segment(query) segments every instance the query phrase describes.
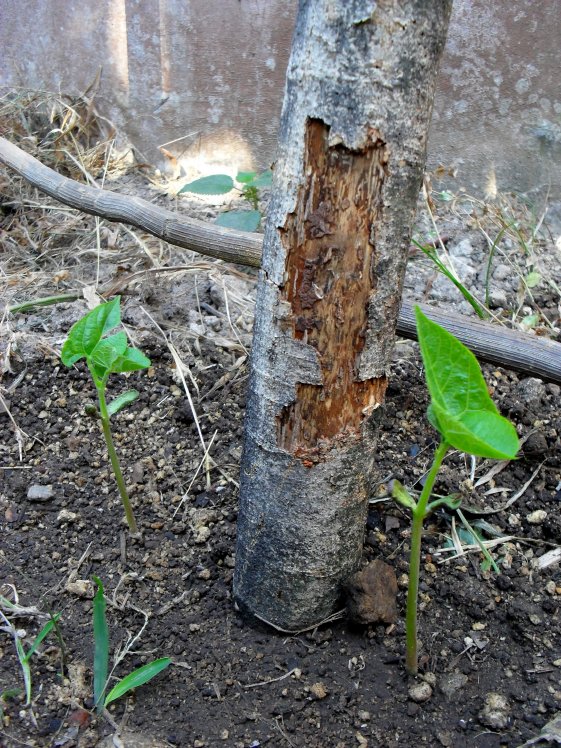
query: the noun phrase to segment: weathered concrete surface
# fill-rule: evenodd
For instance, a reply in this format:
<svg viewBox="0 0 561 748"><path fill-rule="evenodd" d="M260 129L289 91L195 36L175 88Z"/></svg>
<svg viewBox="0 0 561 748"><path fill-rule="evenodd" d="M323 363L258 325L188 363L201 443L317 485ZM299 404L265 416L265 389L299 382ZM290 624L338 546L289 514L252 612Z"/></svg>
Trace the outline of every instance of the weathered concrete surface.
<svg viewBox="0 0 561 748"><path fill-rule="evenodd" d="M194 168L265 166L273 159L287 63L297 0L97 0L94 4L67 0L1 0L0 11L0 84L78 92L87 88L100 66L104 67L98 107L124 129L146 158L153 162L166 162L157 147L182 137L166 148ZM527 190L552 183L552 194L561 195L561 87L557 61L561 15L561 4L531 0L455 0L447 47L442 64L429 150L429 165L457 166L460 186L484 189L494 166L498 188Z"/></svg>

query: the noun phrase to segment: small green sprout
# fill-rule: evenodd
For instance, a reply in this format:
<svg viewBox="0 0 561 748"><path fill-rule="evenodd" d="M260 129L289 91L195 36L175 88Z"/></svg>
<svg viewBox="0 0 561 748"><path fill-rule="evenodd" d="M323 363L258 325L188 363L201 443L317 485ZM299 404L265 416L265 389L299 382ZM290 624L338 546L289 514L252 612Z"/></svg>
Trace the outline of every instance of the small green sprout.
<svg viewBox="0 0 561 748"><path fill-rule="evenodd" d="M114 373L122 373L145 369L150 366L150 360L138 349L128 346L126 333L121 331L107 337L103 337L120 324L120 296L111 301L97 306L71 327L61 352L61 359L64 365L70 367L84 357L98 394L99 415L112 467L123 504L128 525L134 535L137 531L137 525L113 442L110 426L110 417L137 398L139 393L135 390L129 390L107 404L105 393L109 376Z"/></svg>
<svg viewBox="0 0 561 748"><path fill-rule="evenodd" d="M148 682L171 664L171 658L167 657L157 659L136 669L123 678L106 694L108 682L109 648L109 629L106 617L106 602L104 594L103 584L99 578L93 577L98 588L93 601L94 659L94 703L100 715L108 705L120 698L130 691Z"/></svg>
<svg viewBox="0 0 561 748"><path fill-rule="evenodd" d="M4 614L0 609L0 617L4 622L2 629L13 636L17 655L22 672L25 690L26 700L25 704L27 707L31 703L32 689L32 681L30 661L42 642L56 627L60 613L51 616L51 618L42 628L27 651L25 649L17 629ZM19 606L13 603L0 594L0 606L14 612L17 616ZM4 692L1 698L4 700L14 695L14 689Z"/></svg>
<svg viewBox="0 0 561 748"><path fill-rule="evenodd" d="M242 231L254 232L258 229L262 216L259 208L260 190L271 185L272 177L272 172L268 170L258 174L254 172L238 172L234 181L230 176L223 174L212 175L198 179L183 186L178 194L188 192L203 195L219 195L226 194L236 188L253 208L248 211L227 211L218 216L214 223L217 225ZM237 188L236 182L242 186Z"/></svg>
<svg viewBox="0 0 561 748"><path fill-rule="evenodd" d="M450 495L430 501L434 483L445 455L452 448L476 456L495 459L514 459L519 449L519 440L513 424L500 415L489 394L476 357L459 341L445 329L430 320L416 306L415 310L419 343L425 368L425 376L431 400L428 410L428 419L440 435L440 442L418 501L398 482L394 481L393 498L412 513L412 520L409 581L406 612L406 668L410 674L416 674L418 668L417 645L417 603L420 571L421 541L424 520L436 508L443 505L453 510L459 510L460 500Z"/></svg>

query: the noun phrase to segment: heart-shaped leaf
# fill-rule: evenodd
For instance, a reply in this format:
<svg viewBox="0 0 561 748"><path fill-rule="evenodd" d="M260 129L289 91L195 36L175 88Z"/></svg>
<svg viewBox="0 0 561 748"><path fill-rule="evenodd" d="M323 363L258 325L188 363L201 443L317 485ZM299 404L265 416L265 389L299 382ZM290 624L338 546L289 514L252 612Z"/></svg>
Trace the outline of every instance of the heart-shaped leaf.
<svg viewBox="0 0 561 748"><path fill-rule="evenodd" d="M120 324L120 297L116 296L112 301L97 306L71 327L61 352L61 359L64 365L69 367L82 358L89 356L96 347L103 335L116 327Z"/></svg>
<svg viewBox="0 0 561 748"><path fill-rule="evenodd" d="M500 415L488 393L486 384L475 356L465 346L446 330L429 319L416 306L415 310L418 335L426 376L427 385L431 396L430 419L433 426L437 427L445 441L458 450L478 456L499 459L514 459L519 448L519 440L514 426Z"/></svg>

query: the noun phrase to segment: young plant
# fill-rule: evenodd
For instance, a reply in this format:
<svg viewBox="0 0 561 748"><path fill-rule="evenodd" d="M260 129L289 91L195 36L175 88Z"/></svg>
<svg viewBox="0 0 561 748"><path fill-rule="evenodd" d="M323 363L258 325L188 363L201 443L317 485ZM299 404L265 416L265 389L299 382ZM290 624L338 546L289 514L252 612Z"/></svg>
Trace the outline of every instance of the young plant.
<svg viewBox="0 0 561 748"><path fill-rule="evenodd" d="M22 672L25 689L26 700L25 705L27 706L31 703L32 687L32 681L30 661L32 657L42 642L56 626L60 613L55 614L42 628L35 638L29 649L26 651L20 637L18 630L0 610L0 617L4 622L2 629L13 636L17 655ZM14 610L17 614L17 606L2 596L0 596L0 601L3 607ZM7 698L13 694L13 690L5 692Z"/></svg>
<svg viewBox="0 0 561 748"><path fill-rule="evenodd" d="M412 518L409 582L406 610L406 668L410 674L416 674L418 668L417 645L417 605L419 581L422 531L425 518L439 506L445 505L454 510L460 507L460 500L449 496L431 499L434 483L445 455L452 448L476 456L495 459L514 459L519 449L519 440L514 426L500 414L490 397L478 363L475 357L465 346L446 330L430 320L416 307L417 330L427 385L431 399L427 415L431 424L441 435L433 462L418 500L411 496L399 482L394 481L393 498L411 512Z"/></svg>
<svg viewBox="0 0 561 748"><path fill-rule="evenodd" d="M108 682L109 650L109 629L106 617L106 604L102 582L98 577L93 578L98 588L93 601L94 658L94 703L100 715L108 705L120 698L130 691L148 682L171 664L171 658L167 657L157 659L133 671L123 678L106 694Z"/></svg>
<svg viewBox="0 0 561 748"><path fill-rule="evenodd" d="M136 522L114 445L110 425L110 417L137 398L139 394L136 390L128 390L107 404L105 393L109 376L114 373L122 373L145 369L150 366L150 360L138 349L128 346L126 333L122 331L107 337L103 337L120 324L120 296L111 301L97 306L76 323L70 330L61 352L61 361L69 368L84 357L98 395L99 415L112 467L123 504L128 525L132 534L137 532Z"/></svg>
<svg viewBox="0 0 561 748"><path fill-rule="evenodd" d="M183 186L178 194L188 192L203 195L219 195L226 194L233 189L237 189L248 203L252 206L252 210L246 211L227 211L219 215L214 223L221 226L242 231L255 232L259 226L262 216L259 208L260 190L271 185L272 177L272 172L268 170L258 174L254 172L239 172L234 181L230 176L223 174L212 175L198 179ZM237 188L236 182L242 186Z"/></svg>

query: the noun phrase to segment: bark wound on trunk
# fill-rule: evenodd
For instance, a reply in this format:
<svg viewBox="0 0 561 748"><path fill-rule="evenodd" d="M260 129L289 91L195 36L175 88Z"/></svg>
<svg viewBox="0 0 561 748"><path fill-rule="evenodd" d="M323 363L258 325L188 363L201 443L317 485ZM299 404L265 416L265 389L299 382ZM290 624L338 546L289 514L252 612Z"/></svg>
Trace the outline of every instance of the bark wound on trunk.
<svg viewBox="0 0 561 748"><path fill-rule="evenodd" d="M342 145L329 143L330 128L320 120L307 120L304 173L307 181L300 192L296 211L289 216L280 234L287 253L287 271L280 297L291 305L292 335L316 349L321 370L322 385L298 383L296 401L284 407L277 419L278 445L311 467L331 447L360 438L360 424L383 399L386 387L386 377L358 380L358 364L368 325L368 302L377 282L372 272L375 251L373 225L380 219L382 186L385 178L388 158L386 145L376 130L368 132L368 142L362 150L350 150Z"/></svg>

